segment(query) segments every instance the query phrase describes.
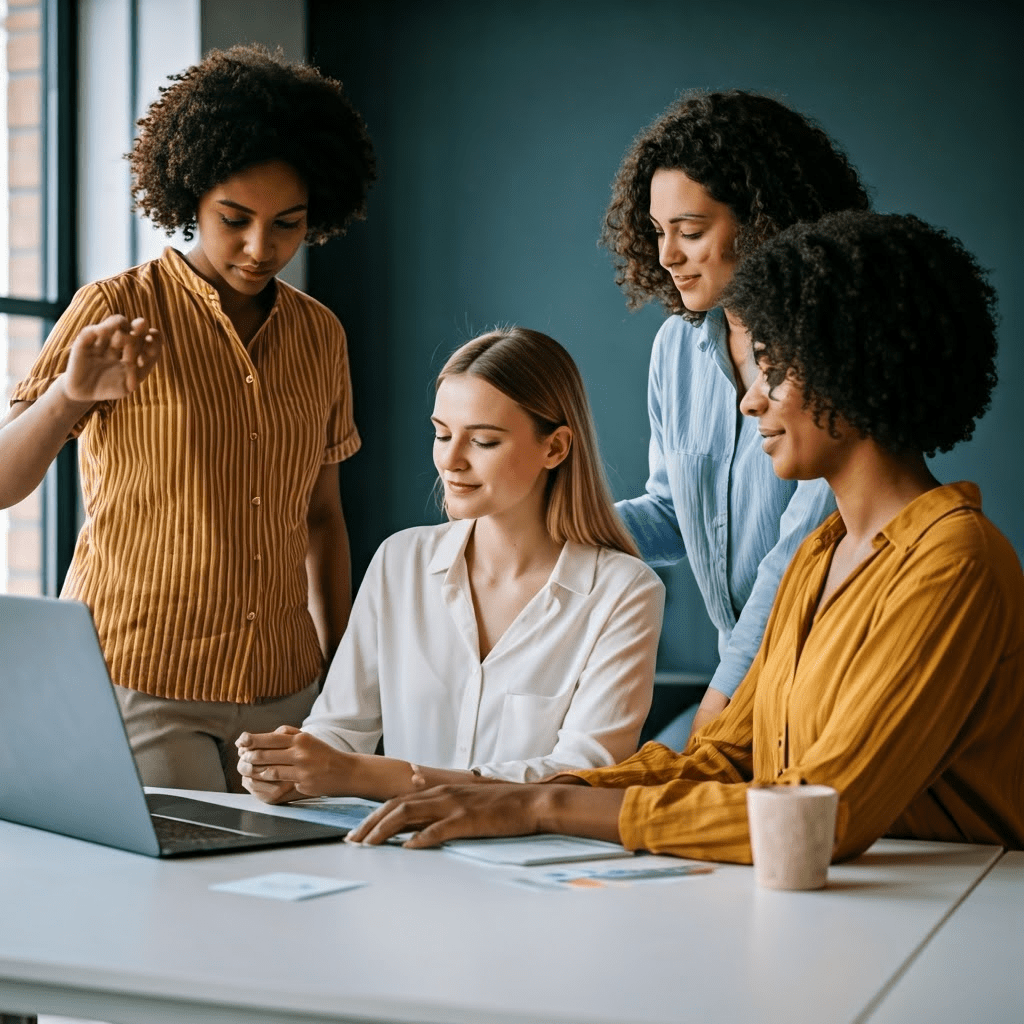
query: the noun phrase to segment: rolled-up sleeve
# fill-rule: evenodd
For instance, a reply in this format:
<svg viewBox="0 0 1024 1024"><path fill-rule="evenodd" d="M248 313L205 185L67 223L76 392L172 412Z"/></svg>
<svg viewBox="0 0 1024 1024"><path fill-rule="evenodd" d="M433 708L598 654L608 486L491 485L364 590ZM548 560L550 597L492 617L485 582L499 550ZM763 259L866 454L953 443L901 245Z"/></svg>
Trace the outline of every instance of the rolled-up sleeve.
<svg viewBox="0 0 1024 1024"><path fill-rule="evenodd" d="M301 729L340 751L373 754L383 731L379 678L379 626L381 594L383 589L382 570L383 552L379 549L368 567L355 599L347 627L332 661L322 690Z"/></svg>
<svg viewBox="0 0 1024 1024"><path fill-rule="evenodd" d="M352 456L362 445L354 419L353 396L350 376L346 333L336 318L330 317L327 328L331 337L336 358L335 382L336 400L331 410L326 429L326 444L323 460L325 464L340 462Z"/></svg>

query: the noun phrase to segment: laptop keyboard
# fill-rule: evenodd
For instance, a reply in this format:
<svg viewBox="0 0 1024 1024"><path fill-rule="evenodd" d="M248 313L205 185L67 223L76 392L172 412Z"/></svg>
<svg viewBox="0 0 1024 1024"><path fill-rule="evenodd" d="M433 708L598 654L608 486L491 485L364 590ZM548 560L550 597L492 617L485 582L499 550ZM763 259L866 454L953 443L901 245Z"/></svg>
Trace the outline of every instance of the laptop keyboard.
<svg viewBox="0 0 1024 1024"><path fill-rule="evenodd" d="M251 837L227 830L154 814L151 817L161 849L170 852L216 846L250 845Z"/></svg>

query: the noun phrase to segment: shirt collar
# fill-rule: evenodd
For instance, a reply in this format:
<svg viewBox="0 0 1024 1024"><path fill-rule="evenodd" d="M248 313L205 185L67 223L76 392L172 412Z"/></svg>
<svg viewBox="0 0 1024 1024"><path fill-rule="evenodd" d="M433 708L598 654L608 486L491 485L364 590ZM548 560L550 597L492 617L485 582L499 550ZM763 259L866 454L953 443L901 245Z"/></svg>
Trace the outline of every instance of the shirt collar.
<svg viewBox="0 0 1024 1024"><path fill-rule="evenodd" d="M597 572L598 547L566 541L559 556L548 582L575 593L586 595L592 591ZM447 529L441 531L435 551L428 565L428 572L435 574L448 572L456 562L464 558L465 551L475 520L454 520L447 524Z"/></svg>
<svg viewBox="0 0 1024 1024"><path fill-rule="evenodd" d="M915 544L934 524L947 515L961 509L972 509L981 512L981 494L976 484L969 482L959 482L941 486L926 492L913 501L882 529L879 536L883 537L895 546L905 549Z"/></svg>
<svg viewBox="0 0 1024 1024"><path fill-rule="evenodd" d="M592 591L597 571L597 561L600 548L590 545L584 545L568 540L564 545L550 577L549 582L577 594L586 595Z"/></svg>
<svg viewBox="0 0 1024 1024"><path fill-rule="evenodd" d="M931 489L912 501L876 535L874 542L876 548L887 542L900 549L907 549L917 542L934 524L947 515L961 509L973 509L981 512L981 494L976 484L969 482L958 482ZM832 546L847 532L840 515L837 511L823 523L816 535L818 550Z"/></svg>
<svg viewBox="0 0 1024 1024"><path fill-rule="evenodd" d="M721 308L716 307L707 311L703 322L699 328L696 343L699 350L703 352L713 347L726 356L727 333L724 312Z"/></svg>
<svg viewBox="0 0 1024 1024"><path fill-rule="evenodd" d="M473 527L475 519L453 520L444 525L445 529L438 531L438 539L434 553L428 565L428 572L434 574L447 572L458 559L464 557L464 551Z"/></svg>
<svg viewBox="0 0 1024 1024"><path fill-rule="evenodd" d="M159 261L168 274L186 289L218 309L222 309L219 294L215 287L195 272L183 254L169 246L164 249ZM275 289L274 302L268 313L268 319L276 310L280 299L281 289L276 278L267 285Z"/></svg>
<svg viewBox="0 0 1024 1024"><path fill-rule="evenodd" d="M183 255L172 247L168 246L164 250L160 258L160 262L167 273L186 289L198 295L208 301L215 301L219 306L219 296L215 288L196 273Z"/></svg>

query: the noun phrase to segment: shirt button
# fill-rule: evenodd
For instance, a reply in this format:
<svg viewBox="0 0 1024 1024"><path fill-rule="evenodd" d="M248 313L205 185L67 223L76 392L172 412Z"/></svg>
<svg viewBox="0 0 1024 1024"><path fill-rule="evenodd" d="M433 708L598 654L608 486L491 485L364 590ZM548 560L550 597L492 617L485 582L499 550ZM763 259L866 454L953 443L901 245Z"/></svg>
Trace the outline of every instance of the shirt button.
<svg viewBox="0 0 1024 1024"><path fill-rule="evenodd" d="M261 559L261 555L260 553L256 553L253 557L254 561L260 561Z"/></svg>
<svg viewBox="0 0 1024 1024"><path fill-rule="evenodd" d="M261 500L259 496L254 496L251 500L252 505L257 506L261 505Z"/></svg>
<svg viewBox="0 0 1024 1024"><path fill-rule="evenodd" d="M254 620L256 616L255 612L249 611L246 617L250 621Z"/></svg>
<svg viewBox="0 0 1024 1024"><path fill-rule="evenodd" d="M254 379L252 375L247 375L245 379L245 382L250 384L253 383Z"/></svg>
<svg viewBox="0 0 1024 1024"><path fill-rule="evenodd" d="M783 769L779 769L777 772L777 777L781 777L783 774Z"/></svg>
<svg viewBox="0 0 1024 1024"><path fill-rule="evenodd" d="M253 432L249 434L252 441L257 441L258 437L257 433Z"/></svg>

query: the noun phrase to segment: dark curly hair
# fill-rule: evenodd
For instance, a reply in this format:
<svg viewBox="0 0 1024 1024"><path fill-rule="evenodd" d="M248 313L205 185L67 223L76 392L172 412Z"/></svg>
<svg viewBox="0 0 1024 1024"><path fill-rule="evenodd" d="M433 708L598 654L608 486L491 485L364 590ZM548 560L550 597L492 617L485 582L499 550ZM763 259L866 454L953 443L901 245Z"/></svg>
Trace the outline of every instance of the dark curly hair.
<svg viewBox="0 0 1024 1024"><path fill-rule="evenodd" d="M658 247L649 216L651 179L658 169L680 170L703 187L713 199L728 206L738 222L737 253L742 258L759 244L791 224L845 209L869 209L869 198L853 166L836 143L813 121L769 96L737 90L722 92L689 91L637 136L626 154L613 183L612 198L606 214L600 243L613 253L617 269L616 281L626 293L631 310L653 299L660 300L668 313L680 314L693 323L702 323L705 313L688 310L658 258Z"/></svg>
<svg viewBox="0 0 1024 1024"><path fill-rule="evenodd" d="M277 160L289 163L309 188L307 242L318 244L343 233L352 219L365 217L367 191L375 178L375 159L365 125L345 95L341 84L307 65L289 62L259 45L242 45L212 51L198 64L170 78L174 84L161 88L161 96L138 123L140 131L128 156L133 176L133 205L170 234L181 227L187 240L194 238L199 198L238 172L257 164Z"/></svg>
<svg viewBox="0 0 1024 1024"><path fill-rule="evenodd" d="M984 272L958 239L909 215L844 212L786 229L741 262L723 295L723 303L743 321L755 346L755 355L773 388L791 371L818 423L825 417L832 435L838 417L891 452L934 455L972 437L975 421L987 411L996 381L996 295Z"/></svg>

